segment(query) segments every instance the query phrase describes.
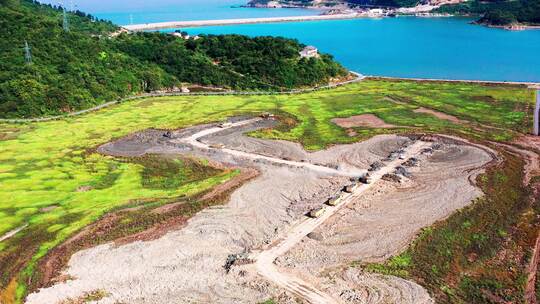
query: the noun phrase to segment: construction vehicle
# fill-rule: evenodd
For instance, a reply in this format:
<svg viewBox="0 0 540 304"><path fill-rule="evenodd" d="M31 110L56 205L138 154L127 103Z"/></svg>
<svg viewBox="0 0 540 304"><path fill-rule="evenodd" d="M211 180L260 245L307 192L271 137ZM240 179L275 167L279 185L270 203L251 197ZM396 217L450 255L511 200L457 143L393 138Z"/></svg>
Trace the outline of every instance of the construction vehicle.
<svg viewBox="0 0 540 304"><path fill-rule="evenodd" d="M326 203L330 206L334 206L338 205L341 200L341 197L338 195L337 195L333 197L328 199Z"/></svg>
<svg viewBox="0 0 540 304"><path fill-rule="evenodd" d="M265 119L272 119L274 118L274 114L266 112L261 114L260 113L259 117Z"/></svg>
<svg viewBox="0 0 540 304"><path fill-rule="evenodd" d="M167 132L163 133L163 137L168 138L172 138L172 132L170 131L165 131Z"/></svg>
<svg viewBox="0 0 540 304"><path fill-rule="evenodd" d="M351 193L356 189L357 185L356 183L351 183L353 184L348 185L343 188L343 191L347 193Z"/></svg>
<svg viewBox="0 0 540 304"><path fill-rule="evenodd" d="M360 177L359 181L364 184L369 184L373 181L372 180L370 176L366 174L367 175L363 175L365 176Z"/></svg>
<svg viewBox="0 0 540 304"><path fill-rule="evenodd" d="M319 207L314 209L313 209L309 212L309 216L313 218L318 218L323 215L326 210L324 207Z"/></svg>

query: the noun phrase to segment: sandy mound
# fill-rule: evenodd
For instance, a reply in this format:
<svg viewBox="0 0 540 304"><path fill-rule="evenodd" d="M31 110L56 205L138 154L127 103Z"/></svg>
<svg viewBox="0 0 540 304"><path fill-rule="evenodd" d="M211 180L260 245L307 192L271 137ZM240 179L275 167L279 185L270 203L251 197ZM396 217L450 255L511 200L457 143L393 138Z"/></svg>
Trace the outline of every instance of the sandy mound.
<svg viewBox="0 0 540 304"><path fill-rule="evenodd" d="M357 115L346 118L335 118L331 120L334 123L341 127L346 128L357 127L380 128L393 128L397 126L385 123L382 119L372 114L363 114L361 115Z"/></svg>

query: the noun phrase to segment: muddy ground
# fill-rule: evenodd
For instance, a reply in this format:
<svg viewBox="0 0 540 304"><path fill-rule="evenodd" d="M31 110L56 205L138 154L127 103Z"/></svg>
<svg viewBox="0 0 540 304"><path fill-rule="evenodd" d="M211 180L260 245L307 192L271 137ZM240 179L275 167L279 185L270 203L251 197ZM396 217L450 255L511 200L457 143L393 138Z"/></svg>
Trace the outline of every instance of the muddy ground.
<svg viewBox="0 0 540 304"><path fill-rule="evenodd" d="M180 139L209 127L205 125L172 132L171 138L163 136L163 131L149 130L126 137L98 148L101 153L119 156L137 156L147 153L174 153L205 158L230 165L256 168L261 174L236 190L227 205L209 208L192 217L183 229L170 232L159 239L116 246L107 244L79 252L72 257L65 275L74 279L42 290L29 296L28 303L54 303L97 290L104 290L109 295L97 303L256 303L272 297L283 303L291 302L293 298L257 276L250 265L234 267L227 273L224 267L228 255L257 249L273 241L277 235L305 216L310 209L319 205L348 183L348 178L326 174L308 169L255 161L232 156L216 150L205 151L181 143ZM367 196L342 210L302 244L277 261L285 270L295 272L348 303L428 303L431 299L418 284L393 277L363 274L354 269L334 273L331 278L323 273L354 260L381 260L402 250L411 240L421 227L427 226L469 203L481 194L469 181L470 177L478 173L477 169L490 160L490 156L479 148L445 143L438 152L422 158L418 167L411 168L412 177L399 183L389 181L376 185ZM213 144L222 143L228 148L264 155L324 165L342 169L355 168L368 169L369 165L410 142L409 138L391 135L377 136L361 143L336 146L323 151L308 153L297 143L259 139L243 136L245 132L273 126L275 122L264 120L248 126L224 131L200 140Z"/></svg>

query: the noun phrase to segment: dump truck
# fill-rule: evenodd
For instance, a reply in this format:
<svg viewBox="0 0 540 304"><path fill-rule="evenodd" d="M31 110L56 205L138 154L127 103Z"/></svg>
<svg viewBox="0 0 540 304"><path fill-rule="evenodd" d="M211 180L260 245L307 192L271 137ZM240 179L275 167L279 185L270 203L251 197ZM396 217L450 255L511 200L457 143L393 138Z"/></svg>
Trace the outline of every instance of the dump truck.
<svg viewBox="0 0 540 304"><path fill-rule="evenodd" d="M326 210L324 207L319 207L314 209L313 209L309 212L309 216L313 218L318 218L323 215Z"/></svg>
<svg viewBox="0 0 540 304"><path fill-rule="evenodd" d="M365 175L361 177L359 181L364 184L370 184L372 181L371 177L369 175Z"/></svg>
<svg viewBox="0 0 540 304"><path fill-rule="evenodd" d="M357 186L357 184L355 183L351 183L353 184L348 185L343 188L343 191L347 193L352 193L355 189Z"/></svg>
<svg viewBox="0 0 540 304"><path fill-rule="evenodd" d="M341 197L338 195L337 195L333 197L328 199L326 203L330 206L335 206L341 201Z"/></svg>

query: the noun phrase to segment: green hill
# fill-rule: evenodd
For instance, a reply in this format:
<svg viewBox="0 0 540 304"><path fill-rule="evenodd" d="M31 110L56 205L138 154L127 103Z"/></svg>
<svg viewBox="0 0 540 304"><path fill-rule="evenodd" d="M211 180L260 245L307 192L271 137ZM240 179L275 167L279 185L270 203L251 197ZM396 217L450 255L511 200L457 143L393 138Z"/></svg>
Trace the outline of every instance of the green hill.
<svg viewBox="0 0 540 304"><path fill-rule="evenodd" d="M119 29L115 25L78 11L68 13L69 32L63 28L63 9L27 0L0 0L0 114L0 118L29 117L52 115L82 109L132 94L177 86L183 83L192 83L236 89L279 90L325 83L332 77L343 75L347 72L328 55L310 59L300 59L298 52L303 46L298 41L281 38L265 37L250 38L238 35L204 36L197 40L188 40L160 33L125 34L112 38L111 34ZM25 41L30 46L31 63L25 59Z"/></svg>
<svg viewBox="0 0 540 304"><path fill-rule="evenodd" d="M462 15L473 15L479 17L478 23L482 24L504 26L513 24L536 25L540 24L540 1L536 0L465 0L458 4L444 5L434 12L447 13ZM413 7L417 5L428 3L436 3L439 1L429 0L324 0L320 1L308 0L278 0L277 2L285 6L298 7L331 7L345 4L351 7L378 6L391 8L402 7ZM253 0L249 2L249 6L265 7L271 0Z"/></svg>
<svg viewBox="0 0 540 304"><path fill-rule="evenodd" d="M472 0L460 4L450 5L446 5L438 9L438 12L458 14L470 14L482 16L477 23L491 25L507 25L519 23L520 24L540 24L540 1L536 0L486 1Z"/></svg>
<svg viewBox="0 0 540 304"><path fill-rule="evenodd" d="M352 7L359 6L370 6L393 7L410 7L414 6L423 2L422 0L325 0L321 1L307 0L278 0L279 3L285 6L298 7L310 7L314 6L325 7L332 7L337 5L346 4ZM258 6L264 6L273 0L251 0L248 5L257 7Z"/></svg>

